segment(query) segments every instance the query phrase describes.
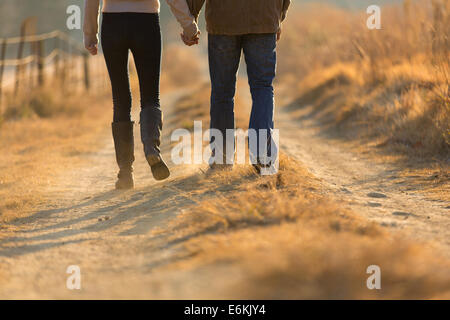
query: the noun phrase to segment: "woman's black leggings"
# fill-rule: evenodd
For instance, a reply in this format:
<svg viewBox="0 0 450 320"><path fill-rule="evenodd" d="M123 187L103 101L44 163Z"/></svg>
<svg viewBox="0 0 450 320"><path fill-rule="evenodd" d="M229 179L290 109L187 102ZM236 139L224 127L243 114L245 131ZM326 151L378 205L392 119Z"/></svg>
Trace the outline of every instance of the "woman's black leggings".
<svg viewBox="0 0 450 320"><path fill-rule="evenodd" d="M113 98L114 112L113 122L131 121L131 112L132 100L129 79L128 65L129 63L129 51L131 51L134 58L140 85L141 108L155 108L160 110L159 89L162 45L161 44L161 35L159 18L159 14L155 13L103 13L103 18L101 34L101 39L102 47L111 82Z"/></svg>

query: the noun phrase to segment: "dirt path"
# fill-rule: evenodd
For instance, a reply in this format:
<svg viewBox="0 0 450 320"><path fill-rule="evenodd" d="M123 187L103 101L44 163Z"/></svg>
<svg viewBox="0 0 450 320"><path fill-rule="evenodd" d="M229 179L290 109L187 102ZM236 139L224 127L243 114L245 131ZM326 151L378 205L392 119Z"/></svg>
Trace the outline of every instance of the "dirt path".
<svg viewBox="0 0 450 320"><path fill-rule="evenodd" d="M346 147L336 139L322 132L321 126L310 117L301 115L309 115L314 113L306 106L294 118L301 117L301 121L293 121L293 115L287 112L281 112L276 122L282 130L282 148L287 154L299 159L316 177L321 178L324 192L346 202L347 206L357 212L393 230L401 229L414 238L420 240L434 241L443 246L446 254L450 256L450 199L431 200L414 188L412 182L400 175L400 168L390 164L376 163L369 157L353 151Z"/></svg>
<svg viewBox="0 0 450 320"><path fill-rule="evenodd" d="M80 298L77 291L71 291L66 288L66 268L71 265L79 265L83 276L83 298L108 297L122 298L129 297L174 297L176 290L165 293L157 290L148 290L148 281L143 281L152 269L163 263L167 257L177 257L159 236L153 236L152 230L167 227L167 223L188 204L193 204L186 193L190 186L190 177L200 172L196 166L172 166L172 178L162 183L156 183L151 177L148 165L143 156L138 127L136 124L135 133L136 156L135 173L136 188L131 191L121 192L113 190L116 168L113 146L109 131L104 134L105 147L98 152L89 156L91 166L66 172L47 192L54 198L56 205L26 218L18 219L12 223L21 231L9 233L0 243L0 270L5 281L0 285L0 297L9 298ZM165 135L163 143L165 158L170 160L169 137ZM163 98L163 104L171 106L180 94L173 94ZM146 282L146 287L142 288L141 281Z"/></svg>
<svg viewBox="0 0 450 320"><path fill-rule="evenodd" d="M239 282L239 271L224 265L225 270L219 270L221 265L196 271L164 270L164 265L184 258L182 250L167 241L165 236L152 231L167 228L168 223L188 205L199 198L190 194L196 190L196 177L202 174L198 166L172 166L172 177L167 181L158 184L150 177L149 170L142 153L138 133L136 139L135 190L124 192L112 191L116 169L113 147L109 132L105 132L105 147L97 153L89 155L91 166L68 172L47 192L53 195L56 205L14 222L19 231L9 233L0 243L0 271L5 280L0 285L0 297L7 298L226 298L220 294L210 295L231 282ZM281 113L276 121L281 132L282 149L302 162L316 175L322 179L325 192L345 201L348 206L394 230L398 228L410 230L415 238L435 240L449 248L450 231L447 204L429 201L419 194L404 191L406 186L399 186L394 168L374 164L370 161L330 143L325 137L321 137L317 128L312 122L304 121L301 127L286 114ZM72 265L80 266L83 290L67 290L66 285L66 268ZM163 142L165 158L170 159L170 139L166 135ZM162 98L165 106L172 106L179 95L173 94ZM213 277L218 274L227 274L229 277ZM206 193L201 198L215 195ZM206 281L212 278L216 279L213 283ZM166 128L165 132L170 133L172 128ZM170 118L170 109L166 116Z"/></svg>

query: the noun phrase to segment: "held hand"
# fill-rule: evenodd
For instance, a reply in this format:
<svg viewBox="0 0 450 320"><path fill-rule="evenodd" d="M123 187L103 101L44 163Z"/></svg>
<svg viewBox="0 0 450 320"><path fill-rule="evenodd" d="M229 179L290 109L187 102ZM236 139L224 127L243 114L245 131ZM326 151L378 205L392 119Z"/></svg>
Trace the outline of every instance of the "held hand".
<svg viewBox="0 0 450 320"><path fill-rule="evenodd" d="M190 46L197 45L199 40L199 38L197 37L190 39L183 34L181 34L181 38L185 45Z"/></svg>
<svg viewBox="0 0 450 320"><path fill-rule="evenodd" d="M194 45L198 45L199 41L199 37L200 33L199 31L194 37L190 38L183 34L184 33L180 34L181 38L185 45L190 46Z"/></svg>

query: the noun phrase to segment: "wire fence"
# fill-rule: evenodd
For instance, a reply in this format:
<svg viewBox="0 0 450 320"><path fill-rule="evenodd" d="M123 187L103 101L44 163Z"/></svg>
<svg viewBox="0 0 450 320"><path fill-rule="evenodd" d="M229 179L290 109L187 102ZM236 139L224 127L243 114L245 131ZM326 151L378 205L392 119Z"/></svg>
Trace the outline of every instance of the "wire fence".
<svg viewBox="0 0 450 320"><path fill-rule="evenodd" d="M100 80L102 77L97 77L98 73L103 73L103 66L100 66L100 59L91 59L88 53L80 43L65 33L58 30L44 34L34 35L21 35L23 36L0 39L0 116L2 113L3 99L6 92L13 95L17 95L23 89L27 89L34 88L57 82L63 89L69 86L73 90L74 87L89 91L92 86L92 76ZM11 54L6 54L14 49L15 57L11 59ZM104 86L103 80L99 85Z"/></svg>

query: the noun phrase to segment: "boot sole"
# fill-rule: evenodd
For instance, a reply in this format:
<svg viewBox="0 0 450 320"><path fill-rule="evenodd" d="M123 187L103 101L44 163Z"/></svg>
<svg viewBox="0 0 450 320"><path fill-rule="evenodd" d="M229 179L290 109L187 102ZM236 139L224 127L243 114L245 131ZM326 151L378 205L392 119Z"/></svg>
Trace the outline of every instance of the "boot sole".
<svg viewBox="0 0 450 320"><path fill-rule="evenodd" d="M170 175L170 172L168 167L165 163L160 156L152 155L151 155L147 157L147 160L151 168L152 173L155 180L159 181L167 179Z"/></svg>

